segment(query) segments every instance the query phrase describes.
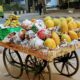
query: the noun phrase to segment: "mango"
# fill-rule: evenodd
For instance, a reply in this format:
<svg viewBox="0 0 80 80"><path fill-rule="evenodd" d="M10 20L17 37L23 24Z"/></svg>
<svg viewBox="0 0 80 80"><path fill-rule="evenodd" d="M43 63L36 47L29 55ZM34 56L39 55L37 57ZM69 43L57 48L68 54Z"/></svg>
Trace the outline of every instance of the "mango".
<svg viewBox="0 0 80 80"><path fill-rule="evenodd" d="M62 17L58 19L60 19L60 21L66 21L67 23L66 18Z"/></svg>
<svg viewBox="0 0 80 80"><path fill-rule="evenodd" d="M46 20L51 20L53 19L49 16L48 16L44 18L44 22L48 21Z"/></svg>
<svg viewBox="0 0 80 80"><path fill-rule="evenodd" d="M80 38L80 32L76 34L78 35L78 38Z"/></svg>
<svg viewBox="0 0 80 80"><path fill-rule="evenodd" d="M67 34L62 34L61 39L62 41L66 40L67 42L71 42L71 39L69 35Z"/></svg>
<svg viewBox="0 0 80 80"><path fill-rule="evenodd" d="M71 17L67 17L66 19L68 24L69 22L75 20Z"/></svg>
<svg viewBox="0 0 80 80"><path fill-rule="evenodd" d="M72 30L77 28L77 25L75 21L70 21L68 24L69 31L70 30Z"/></svg>
<svg viewBox="0 0 80 80"><path fill-rule="evenodd" d="M76 24L77 24L77 28L80 28L80 21L77 21Z"/></svg>
<svg viewBox="0 0 80 80"><path fill-rule="evenodd" d="M71 30L70 32L69 30L69 36L70 36L72 40L77 39L78 39L78 36L76 32Z"/></svg>
<svg viewBox="0 0 80 80"><path fill-rule="evenodd" d="M68 33L68 26L66 21L62 21L61 24L61 32L64 33Z"/></svg>
<svg viewBox="0 0 80 80"><path fill-rule="evenodd" d="M53 20L48 20L45 22L46 28L53 28L54 27L54 23Z"/></svg>
<svg viewBox="0 0 80 80"><path fill-rule="evenodd" d="M57 33L56 32L52 32L52 39L55 41L56 45L60 45L60 39Z"/></svg>
<svg viewBox="0 0 80 80"><path fill-rule="evenodd" d="M53 19L54 25L55 26L60 26L61 25L61 21L59 19L55 18Z"/></svg>
<svg viewBox="0 0 80 80"><path fill-rule="evenodd" d="M54 40L52 38L48 38L44 41L44 45L47 47L53 49L51 48L56 48L56 44Z"/></svg>

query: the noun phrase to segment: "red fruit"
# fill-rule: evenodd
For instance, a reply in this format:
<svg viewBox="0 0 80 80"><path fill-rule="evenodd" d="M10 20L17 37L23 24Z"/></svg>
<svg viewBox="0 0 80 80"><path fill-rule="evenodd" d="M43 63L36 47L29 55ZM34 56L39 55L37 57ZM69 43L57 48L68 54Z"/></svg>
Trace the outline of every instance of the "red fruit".
<svg viewBox="0 0 80 80"><path fill-rule="evenodd" d="M46 37L45 30L40 30L37 34L40 39L45 39Z"/></svg>

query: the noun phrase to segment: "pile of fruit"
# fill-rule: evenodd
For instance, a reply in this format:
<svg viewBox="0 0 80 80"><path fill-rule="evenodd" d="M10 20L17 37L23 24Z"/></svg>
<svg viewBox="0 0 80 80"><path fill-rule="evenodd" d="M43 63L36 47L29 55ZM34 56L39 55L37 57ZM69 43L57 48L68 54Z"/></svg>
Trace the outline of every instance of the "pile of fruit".
<svg viewBox="0 0 80 80"><path fill-rule="evenodd" d="M6 20L4 24L4 27L15 27L20 26L20 23L18 19L19 19L19 16L17 16L13 14L9 16Z"/></svg>
<svg viewBox="0 0 80 80"><path fill-rule="evenodd" d="M27 19L23 21L21 25L23 29L24 30L22 30L18 33L16 33L12 35L13 34L8 35L9 40L8 38L8 40L17 44L21 44L29 47L37 49L44 48L52 49L62 46L64 44L69 45L67 44L72 44L72 42L76 40L77 42L80 37L80 23L79 21L75 21L72 17L62 18L52 18L49 16L47 17L45 17L44 20L38 19L37 21L36 19L28 20Z"/></svg>

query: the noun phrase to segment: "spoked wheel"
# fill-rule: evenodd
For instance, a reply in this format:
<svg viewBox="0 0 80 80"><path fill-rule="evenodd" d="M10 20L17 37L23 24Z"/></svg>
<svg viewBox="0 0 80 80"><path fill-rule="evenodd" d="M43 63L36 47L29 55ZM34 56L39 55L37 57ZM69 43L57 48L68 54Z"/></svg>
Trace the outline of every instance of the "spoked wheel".
<svg viewBox="0 0 80 80"><path fill-rule="evenodd" d="M79 60L77 55L75 51L71 51L73 52L69 53L66 55L62 57L55 58L53 62L55 67L59 73L60 73L65 76L71 76L75 74L78 70L79 66Z"/></svg>
<svg viewBox="0 0 80 80"><path fill-rule="evenodd" d="M21 58L18 52L16 51L15 51L5 48L3 54L3 61L6 69L9 74L10 75L14 78L18 78L22 75L23 71L23 67Z"/></svg>
<svg viewBox="0 0 80 80"><path fill-rule="evenodd" d="M50 79L50 74L48 73L50 69L49 66L48 67L46 67L47 66L47 61L44 60L41 60L42 59L36 58L36 57L32 56L29 55L26 57L26 61L25 61L26 65L25 68L26 68L26 73L27 73L29 80L31 79L32 80L33 79L33 80L46 80L46 79L49 80ZM46 67L46 68L45 67ZM45 68L45 69L44 68Z"/></svg>

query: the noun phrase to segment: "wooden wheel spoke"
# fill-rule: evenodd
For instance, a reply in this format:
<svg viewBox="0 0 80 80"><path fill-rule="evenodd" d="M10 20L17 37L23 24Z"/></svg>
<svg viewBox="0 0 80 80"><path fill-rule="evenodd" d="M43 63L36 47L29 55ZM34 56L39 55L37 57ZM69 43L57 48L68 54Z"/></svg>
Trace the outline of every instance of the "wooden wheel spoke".
<svg viewBox="0 0 80 80"><path fill-rule="evenodd" d="M70 59L73 55L73 53L70 53L69 57Z"/></svg>
<svg viewBox="0 0 80 80"><path fill-rule="evenodd" d="M76 70L76 69L68 60L67 64L69 64L72 68Z"/></svg>
<svg viewBox="0 0 80 80"><path fill-rule="evenodd" d="M36 64L36 62L31 56L30 59L33 63L35 66Z"/></svg>
<svg viewBox="0 0 80 80"><path fill-rule="evenodd" d="M65 63L62 64L61 72L61 74L64 68L65 64Z"/></svg>
<svg viewBox="0 0 80 80"><path fill-rule="evenodd" d="M12 58L10 61L6 55L7 62L8 61L10 63L12 62Z"/></svg>
<svg viewBox="0 0 80 80"><path fill-rule="evenodd" d="M28 70L30 71L34 71L35 70L34 67L30 66L28 66Z"/></svg>
<svg viewBox="0 0 80 80"><path fill-rule="evenodd" d="M64 66L66 66L66 70L67 70L69 76L69 69L67 64Z"/></svg>
<svg viewBox="0 0 80 80"><path fill-rule="evenodd" d="M56 60L55 63L61 63L61 61Z"/></svg>
<svg viewBox="0 0 80 80"><path fill-rule="evenodd" d="M33 65L35 64L30 60L28 60L28 64L29 63Z"/></svg>
<svg viewBox="0 0 80 80"><path fill-rule="evenodd" d="M74 59L76 57L74 56L72 57L68 58L70 59Z"/></svg>

